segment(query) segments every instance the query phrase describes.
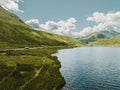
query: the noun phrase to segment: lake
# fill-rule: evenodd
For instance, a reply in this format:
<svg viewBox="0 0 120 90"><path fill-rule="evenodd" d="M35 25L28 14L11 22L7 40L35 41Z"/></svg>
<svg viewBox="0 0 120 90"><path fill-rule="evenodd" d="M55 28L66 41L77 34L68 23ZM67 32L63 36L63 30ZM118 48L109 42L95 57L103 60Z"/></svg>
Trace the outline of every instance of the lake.
<svg viewBox="0 0 120 90"><path fill-rule="evenodd" d="M120 48L114 47L81 47L79 48L68 49L60 50L55 54L55 56L57 56L60 61L62 66L61 71L62 74L66 81L66 85L60 90L120 90Z"/></svg>

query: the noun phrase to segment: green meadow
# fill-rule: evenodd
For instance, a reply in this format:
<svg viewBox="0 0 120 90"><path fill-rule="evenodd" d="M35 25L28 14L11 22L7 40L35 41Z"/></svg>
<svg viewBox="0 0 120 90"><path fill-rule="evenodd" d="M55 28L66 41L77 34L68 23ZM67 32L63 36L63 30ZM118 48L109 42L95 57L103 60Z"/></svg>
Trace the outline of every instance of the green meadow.
<svg viewBox="0 0 120 90"><path fill-rule="evenodd" d="M61 66L60 62L58 61L57 57L53 56L50 55L53 53L55 53L58 48L51 48L53 47L49 48L36 49L30 50L30 49L22 51L14 51L0 52L0 90L55 90L59 88L61 88L59 87L65 84L64 78L61 75L60 71L59 70Z"/></svg>

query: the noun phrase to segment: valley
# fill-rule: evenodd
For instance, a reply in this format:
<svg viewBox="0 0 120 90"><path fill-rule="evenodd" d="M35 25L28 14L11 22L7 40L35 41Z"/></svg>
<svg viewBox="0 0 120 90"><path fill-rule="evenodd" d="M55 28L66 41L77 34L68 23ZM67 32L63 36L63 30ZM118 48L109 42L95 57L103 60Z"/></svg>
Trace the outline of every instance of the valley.
<svg viewBox="0 0 120 90"><path fill-rule="evenodd" d="M48 25L50 29L51 23L49 22L52 22L53 28L52 26L53 31L61 29L62 33L65 33L64 28L66 30L66 34L70 34L69 36L65 35L60 35L41 30L35 30L28 25L23 21L16 15L7 10L0 6L0 90L58 90L62 88L62 86L67 85L62 89L69 90L72 88L77 90L80 88L84 89L84 90L88 88L93 89L97 89L102 85L106 83L107 80L105 76L105 82L101 84L98 84L102 82L100 81L96 84L97 79L102 80L101 77L108 74L112 72L108 72L107 71L108 68L103 68L102 65L103 64L107 66L112 65L114 66L109 68L114 68L115 64L110 63L112 61L111 57L108 57L107 57L110 49L111 54L113 49L115 53L116 49L112 48L100 47L91 47L94 46L109 46L120 47L120 33L110 28L110 30L104 30L99 32L95 32L88 35L84 37L73 38L72 35L71 31L68 29L75 29L75 24L73 23L77 22L77 20L73 18L71 18L65 21L61 21L57 22L51 21L47 22L42 26ZM113 84L110 77L109 80L106 85L105 86L108 90L111 86L115 85L116 86L112 88L117 88L118 86L113 80ZM106 63L101 62L98 60L105 60L104 59L108 62ZM102 73L101 75L102 70L106 71L107 72L106 74ZM97 56L97 51L101 56L101 57ZM55 52L58 56L52 56ZM68 68L63 68L67 71L65 71L61 67L63 66ZM58 52L62 49L63 49L63 53ZM101 70L100 75L96 72L99 71ZM80 87L78 82L81 81L81 82ZM70 49L70 50L67 48L74 48L76 49ZM105 48L107 52L103 52ZM107 54L105 56L101 53L103 53ZM76 74L75 70L78 70L77 74ZM110 61L110 62L107 59L108 58L110 58ZM96 67L96 65L98 65L101 67ZM64 61L60 62L59 59ZM80 80L76 83L77 79ZM117 57L117 60L119 60L119 57ZM94 76L98 74L98 77ZM114 76L114 80L118 80L115 78ZM89 82L85 81L87 80L91 81ZM87 83L88 87L85 87ZM59 57L59 53L61 56L62 57ZM66 76L69 75L69 72L71 76ZM79 48L75 48L76 47L81 47ZM68 49L69 50L64 50L64 49ZM90 57L91 63L89 60ZM117 61L114 62L117 64ZM78 75L78 78L75 77L77 77L76 75ZM96 87L94 88L95 83ZM91 71L95 72L91 73ZM81 76L79 79L79 75ZM63 70L63 71L62 73L61 70ZM39 22L36 23L39 24ZM91 52L92 50L93 54ZM99 59L96 59L99 57ZM68 78L71 77L71 79ZM68 51L67 53L65 52ZM103 57L102 59L100 58ZM95 61L96 63L93 62ZM78 65L75 64L80 64ZM72 82L70 81L73 80ZM75 83L74 85L73 82ZM102 52L101 49L102 48Z"/></svg>

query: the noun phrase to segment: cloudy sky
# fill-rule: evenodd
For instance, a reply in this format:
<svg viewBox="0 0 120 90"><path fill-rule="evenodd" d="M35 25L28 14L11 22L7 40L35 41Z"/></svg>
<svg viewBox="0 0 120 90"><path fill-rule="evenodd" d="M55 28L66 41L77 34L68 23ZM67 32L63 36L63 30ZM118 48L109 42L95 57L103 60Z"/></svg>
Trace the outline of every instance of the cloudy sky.
<svg viewBox="0 0 120 90"><path fill-rule="evenodd" d="M82 37L88 35L92 33L101 31L106 30L113 30L120 31L120 0L0 0L0 5L6 9L17 14L23 21L35 29L39 30L43 30L54 33L59 34L71 36L76 37Z"/></svg>

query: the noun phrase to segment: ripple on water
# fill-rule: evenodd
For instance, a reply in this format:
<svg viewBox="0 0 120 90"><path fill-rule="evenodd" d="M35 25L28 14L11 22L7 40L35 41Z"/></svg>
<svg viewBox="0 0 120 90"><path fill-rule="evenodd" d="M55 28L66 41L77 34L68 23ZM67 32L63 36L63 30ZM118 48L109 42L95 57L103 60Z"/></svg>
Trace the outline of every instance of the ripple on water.
<svg viewBox="0 0 120 90"><path fill-rule="evenodd" d="M60 50L56 55L59 59L61 62L62 66L61 70L62 74L64 77L66 81L66 85L61 89L64 90L120 90L120 55L120 48L110 47L80 47L82 48L68 49L64 50Z"/></svg>

